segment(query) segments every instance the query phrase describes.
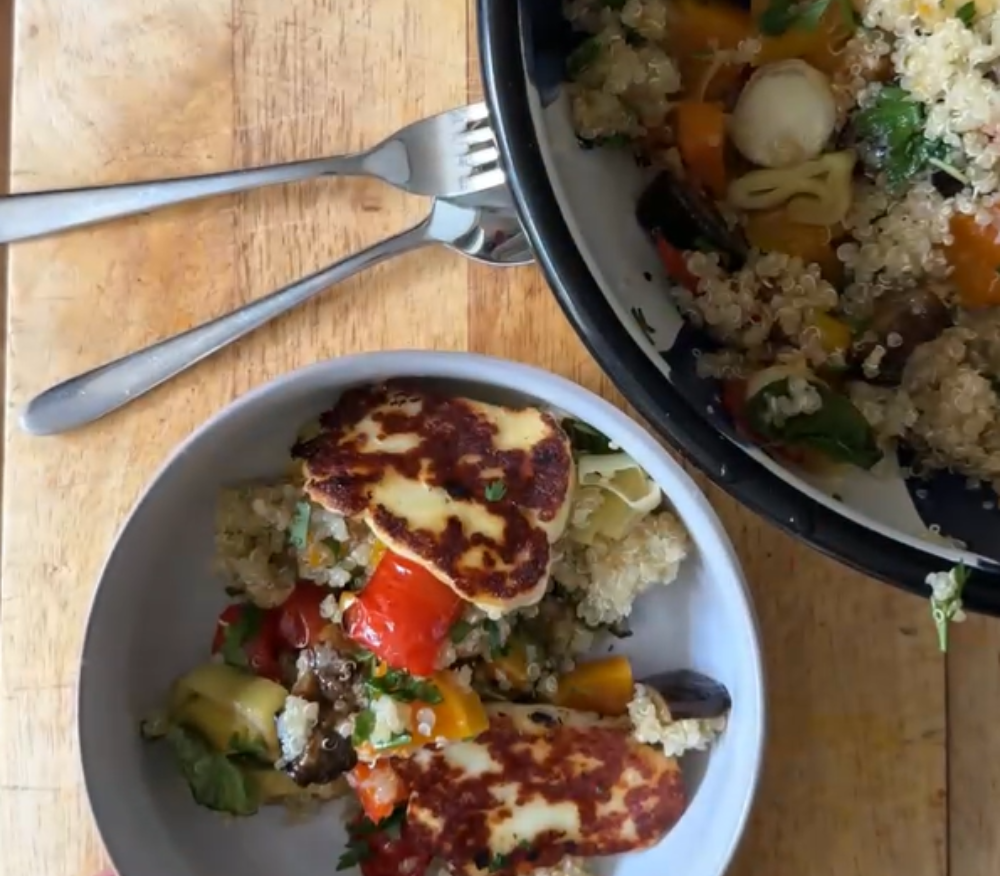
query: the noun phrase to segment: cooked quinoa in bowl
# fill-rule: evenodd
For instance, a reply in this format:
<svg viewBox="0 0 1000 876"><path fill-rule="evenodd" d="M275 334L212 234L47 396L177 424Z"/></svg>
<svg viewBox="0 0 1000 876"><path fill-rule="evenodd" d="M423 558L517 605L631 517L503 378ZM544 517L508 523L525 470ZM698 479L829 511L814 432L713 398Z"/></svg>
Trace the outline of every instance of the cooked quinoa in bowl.
<svg viewBox="0 0 1000 876"><path fill-rule="evenodd" d="M493 0L480 0L486 90L518 205L555 292L583 338L631 402L721 485L795 534L880 577L928 594L927 576L960 562L974 569L971 588L977 606L1000 612L989 578L1000 558L995 538L1000 478L1000 147L996 146L1000 13L989 4L887 0L572 0L542 5L522 3L512 24Z"/></svg>
<svg viewBox="0 0 1000 876"><path fill-rule="evenodd" d="M653 439L611 407L568 382L529 368L474 356L407 353L346 358L290 376L237 402L180 448L137 508L109 560L89 625L81 681L80 734L88 790L110 854L122 876L162 867L179 876L208 876L225 860L242 873L312 873L318 866L370 876L652 874L679 854L696 876L720 876L746 818L762 747L760 658L753 621L733 554L703 498ZM134 587L143 570L155 570L157 587ZM718 840L693 850L689 838L709 833ZM108 623L125 634L106 636Z"/></svg>

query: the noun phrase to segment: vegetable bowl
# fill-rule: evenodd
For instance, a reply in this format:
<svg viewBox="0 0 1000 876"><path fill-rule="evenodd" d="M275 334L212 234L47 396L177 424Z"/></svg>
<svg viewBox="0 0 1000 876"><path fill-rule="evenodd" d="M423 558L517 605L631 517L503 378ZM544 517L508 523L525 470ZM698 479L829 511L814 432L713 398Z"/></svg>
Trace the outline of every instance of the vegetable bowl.
<svg viewBox="0 0 1000 876"><path fill-rule="evenodd" d="M191 436L157 475L127 521L106 563L88 622L80 679L79 736L86 786L99 828L119 876L341 872L435 874L651 874L682 866L696 876L724 873L746 821L758 778L764 733L761 661L753 611L732 549L704 497L653 438L621 412L574 384L533 368L473 355L403 352L346 357L292 373L239 399Z"/></svg>
<svg viewBox="0 0 1000 876"><path fill-rule="evenodd" d="M878 1L791 3L780 0L574 0L546 5L479 0L479 27L486 93L515 200L551 286L578 333L624 395L664 436L735 497L799 538L874 576L925 595L935 574L958 568L966 607L1000 614L997 476L1000 471L1000 333L1000 246L995 131L977 115L997 106L988 44L996 13L967 4Z"/></svg>

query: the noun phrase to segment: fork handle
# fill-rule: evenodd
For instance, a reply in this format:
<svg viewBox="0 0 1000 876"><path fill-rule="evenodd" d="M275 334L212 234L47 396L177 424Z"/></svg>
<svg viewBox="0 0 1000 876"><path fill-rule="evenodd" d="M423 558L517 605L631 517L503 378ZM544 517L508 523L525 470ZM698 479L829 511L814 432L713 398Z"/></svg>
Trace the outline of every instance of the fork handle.
<svg viewBox="0 0 1000 876"><path fill-rule="evenodd" d="M431 235L429 218L420 224L221 317L116 360L50 388L29 402L21 416L21 427L33 435L49 435L64 432L90 423L120 408L268 322L316 296L331 286L387 259L440 241Z"/></svg>
<svg viewBox="0 0 1000 876"><path fill-rule="evenodd" d="M365 175L383 170L374 164L378 153L372 152L294 162L264 167L188 177L105 186L12 195L0 199L0 244L27 239L211 196L228 194L327 175Z"/></svg>

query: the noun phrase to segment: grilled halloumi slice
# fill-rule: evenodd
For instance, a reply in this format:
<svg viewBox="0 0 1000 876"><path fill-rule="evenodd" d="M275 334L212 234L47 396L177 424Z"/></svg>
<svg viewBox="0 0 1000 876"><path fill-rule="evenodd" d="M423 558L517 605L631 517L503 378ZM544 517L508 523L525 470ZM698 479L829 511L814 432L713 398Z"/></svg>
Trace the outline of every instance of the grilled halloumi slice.
<svg viewBox="0 0 1000 876"><path fill-rule="evenodd" d="M566 528L575 468L568 438L552 415L534 408L512 409L463 398L436 394L414 386L395 382L348 392L321 420L322 433L292 450L305 462L306 490L314 500L332 511L363 518L388 548L423 565L465 599L495 615L541 600L548 581L552 545Z"/></svg>
<svg viewBox="0 0 1000 876"><path fill-rule="evenodd" d="M474 740L452 743L441 749L423 749L408 759L393 762L411 791L406 820L407 835L422 849L443 859L460 876L514 872L526 865L551 866L567 855L587 857L613 854L645 848L657 843L682 814L686 802L678 763L658 749L638 742L631 734L629 719L609 719L586 713L547 706L498 704L490 706L490 728Z"/></svg>

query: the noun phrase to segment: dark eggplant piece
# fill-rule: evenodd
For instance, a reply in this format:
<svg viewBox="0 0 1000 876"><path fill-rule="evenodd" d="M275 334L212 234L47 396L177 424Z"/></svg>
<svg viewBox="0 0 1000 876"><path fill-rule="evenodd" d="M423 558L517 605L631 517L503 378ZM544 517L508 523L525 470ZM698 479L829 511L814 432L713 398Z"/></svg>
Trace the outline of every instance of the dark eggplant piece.
<svg viewBox="0 0 1000 876"><path fill-rule="evenodd" d="M335 728L341 719L327 706L326 713L310 737L303 752L299 757L283 766L283 771L298 785L304 787L315 784L328 784L354 768L358 760L352 741L340 735Z"/></svg>
<svg viewBox="0 0 1000 876"><path fill-rule="evenodd" d="M694 718L705 719L720 717L728 713L732 705L731 697L726 687L715 679L693 670L682 669L668 671L642 679L641 683L653 689L662 696L675 720Z"/></svg>
<svg viewBox="0 0 1000 876"><path fill-rule="evenodd" d="M937 337L952 324L951 312L939 296L929 289L920 287L886 292L876 301L871 321L866 327L860 341L853 348L853 360L859 369L877 345L881 345L886 351L880 362L878 374L874 377L864 377L870 382L882 385L895 385L900 382L905 364L916 347ZM893 347L889 342L889 335L898 336L898 343Z"/></svg>
<svg viewBox="0 0 1000 876"><path fill-rule="evenodd" d="M676 249L684 251L698 250L718 252L724 266L730 270L738 270L745 262L749 249L746 241L738 230L730 229L712 201L699 190L669 171L662 171L639 197L636 212L637 221L651 235L660 235Z"/></svg>

